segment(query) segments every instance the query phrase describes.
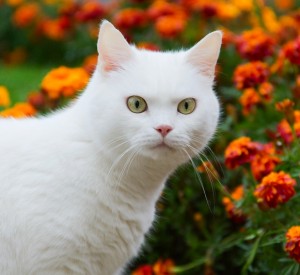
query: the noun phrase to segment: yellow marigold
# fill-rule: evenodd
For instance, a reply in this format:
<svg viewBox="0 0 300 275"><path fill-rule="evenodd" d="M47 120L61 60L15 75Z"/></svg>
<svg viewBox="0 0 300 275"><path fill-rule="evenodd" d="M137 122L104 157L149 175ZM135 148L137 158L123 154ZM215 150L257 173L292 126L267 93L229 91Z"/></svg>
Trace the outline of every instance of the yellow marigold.
<svg viewBox="0 0 300 275"><path fill-rule="evenodd" d="M12 107L1 112L0 111L0 116L3 117L10 117L21 118L30 116L34 116L36 113L36 111L32 105L28 103L18 103Z"/></svg>
<svg viewBox="0 0 300 275"><path fill-rule="evenodd" d="M236 167L249 162L254 158L257 153L259 149L259 144L254 142L248 137L240 137L229 144L225 151L225 163L228 168L233 169Z"/></svg>
<svg viewBox="0 0 300 275"><path fill-rule="evenodd" d="M69 68L62 66L60 68L54 69L47 74L44 78L41 85L42 90L52 99L57 99L62 96L69 97L75 95L78 91L83 89L86 85L88 81L89 77L88 73L84 69L80 68Z"/></svg>
<svg viewBox="0 0 300 275"><path fill-rule="evenodd" d="M13 21L17 27L25 27L32 23L36 18L40 11L40 8L38 4L36 3L26 3L18 8L13 15Z"/></svg>
<svg viewBox="0 0 300 275"><path fill-rule="evenodd" d="M287 231L286 236L286 241L285 250L289 255L290 257L294 259L299 263L300 263L300 226L293 226Z"/></svg>
<svg viewBox="0 0 300 275"><path fill-rule="evenodd" d="M227 215L230 219L236 223L243 223L246 219L246 217L241 210L236 207L235 203L239 201L243 198L244 194L244 189L242 185L240 185L236 187L231 194L231 198L227 197L223 197L222 202L225 208Z"/></svg>
<svg viewBox="0 0 300 275"><path fill-rule="evenodd" d="M278 172L272 172L268 175L263 178L261 183L257 186L254 192L254 196L256 197L259 204L272 208L277 208L278 204L282 204L286 202L293 196L294 196L295 192L294 186L296 185L296 181L288 174L282 171Z"/></svg>
<svg viewBox="0 0 300 275"><path fill-rule="evenodd" d="M10 100L9 93L6 87L4 86L0 86L0 107L8 107L10 104Z"/></svg>
<svg viewBox="0 0 300 275"><path fill-rule="evenodd" d="M262 8L262 17L264 25L268 31L273 32L273 33L278 31L280 27L280 25L278 21L277 17L273 9L269 7L266 6Z"/></svg>
<svg viewBox="0 0 300 275"><path fill-rule="evenodd" d="M252 88L248 88L243 91L243 93L239 99L240 104L243 106L243 114L245 115L249 115L253 108L255 106L262 101L258 93Z"/></svg>
<svg viewBox="0 0 300 275"><path fill-rule="evenodd" d="M175 273L173 271L172 273L173 266L174 268L174 264L173 260L169 259L165 259L167 260L159 260L154 264L153 269L155 275L171 275Z"/></svg>
<svg viewBox="0 0 300 275"><path fill-rule="evenodd" d="M242 64L237 67L234 72L233 80L237 89L243 89L253 87L266 81L269 74L269 70L267 65L264 63L260 61L254 61L256 62L245 63L247 64Z"/></svg>

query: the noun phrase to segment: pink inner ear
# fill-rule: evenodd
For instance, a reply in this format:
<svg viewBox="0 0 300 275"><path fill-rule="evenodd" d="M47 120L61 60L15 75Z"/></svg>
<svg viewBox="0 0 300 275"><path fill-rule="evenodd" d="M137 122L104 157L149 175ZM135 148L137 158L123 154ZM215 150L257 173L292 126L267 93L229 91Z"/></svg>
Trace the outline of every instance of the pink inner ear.
<svg viewBox="0 0 300 275"><path fill-rule="evenodd" d="M102 55L103 63L104 63L102 67L105 72L115 71L121 67L119 66L107 55Z"/></svg>

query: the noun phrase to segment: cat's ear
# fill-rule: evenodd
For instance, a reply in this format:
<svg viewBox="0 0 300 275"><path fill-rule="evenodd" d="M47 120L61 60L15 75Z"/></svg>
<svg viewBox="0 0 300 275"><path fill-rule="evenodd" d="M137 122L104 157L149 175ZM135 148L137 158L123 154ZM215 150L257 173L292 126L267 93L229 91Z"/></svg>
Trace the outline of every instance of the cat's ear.
<svg viewBox="0 0 300 275"><path fill-rule="evenodd" d="M219 55L222 42L222 31L216 31L211 33L206 36L190 49L187 53L187 61L198 69L199 72L204 75L210 77L214 77L215 70L215 66L217 62Z"/></svg>
<svg viewBox="0 0 300 275"><path fill-rule="evenodd" d="M117 70L121 68L123 63L132 58L133 54L132 49L119 30L118 30L108 21L104 20L101 25L98 40L97 47L99 56L98 60L101 70L105 73Z"/></svg>

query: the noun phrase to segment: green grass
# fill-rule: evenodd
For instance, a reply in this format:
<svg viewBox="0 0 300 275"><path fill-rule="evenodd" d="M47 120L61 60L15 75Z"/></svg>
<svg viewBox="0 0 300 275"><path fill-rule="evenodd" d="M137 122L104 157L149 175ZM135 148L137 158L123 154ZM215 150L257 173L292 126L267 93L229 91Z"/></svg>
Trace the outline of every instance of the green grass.
<svg viewBox="0 0 300 275"><path fill-rule="evenodd" d="M9 91L12 103L20 102L24 102L26 100L27 96L30 92L37 91L39 88L43 77L52 69L48 66L41 66L41 67L34 65L29 65L25 64L16 66L5 66L0 63L0 86L5 86Z"/></svg>

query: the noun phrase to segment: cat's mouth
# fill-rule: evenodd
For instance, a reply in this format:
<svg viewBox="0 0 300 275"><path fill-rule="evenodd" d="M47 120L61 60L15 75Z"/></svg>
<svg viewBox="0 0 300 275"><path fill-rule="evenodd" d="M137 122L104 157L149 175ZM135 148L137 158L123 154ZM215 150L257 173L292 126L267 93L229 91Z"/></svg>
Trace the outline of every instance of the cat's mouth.
<svg viewBox="0 0 300 275"><path fill-rule="evenodd" d="M167 144L163 141L162 142L154 146L153 149L164 149L173 150L171 151L175 150L174 148Z"/></svg>

